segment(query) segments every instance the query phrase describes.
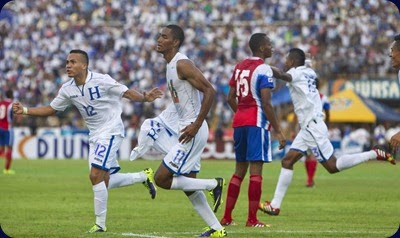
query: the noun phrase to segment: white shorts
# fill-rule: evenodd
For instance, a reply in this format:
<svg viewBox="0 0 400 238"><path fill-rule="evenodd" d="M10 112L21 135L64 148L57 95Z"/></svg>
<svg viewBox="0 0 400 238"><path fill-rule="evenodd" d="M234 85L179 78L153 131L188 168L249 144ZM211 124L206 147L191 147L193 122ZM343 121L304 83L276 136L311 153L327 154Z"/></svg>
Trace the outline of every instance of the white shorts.
<svg viewBox="0 0 400 238"><path fill-rule="evenodd" d="M201 156L206 145L208 138L209 132L207 123L204 121L202 125L198 131L196 135L190 142L183 144L179 142L173 146L163 160L163 164L173 173L177 175L193 173L196 173L200 171L200 164Z"/></svg>
<svg viewBox="0 0 400 238"><path fill-rule="evenodd" d="M141 126L138 141L139 154L142 155L146 153L152 146L158 151L166 155L170 149L178 142L178 136L175 131L169 130L163 121L156 117L151 119L146 119Z"/></svg>
<svg viewBox="0 0 400 238"><path fill-rule="evenodd" d="M333 155L334 149L328 137L328 129L325 123L322 119L314 119L316 120L311 120L307 127L301 129L295 138L290 148L292 150L296 150L301 152L306 155L308 148L318 161L321 162L327 161Z"/></svg>
<svg viewBox="0 0 400 238"><path fill-rule="evenodd" d="M89 140L89 170L92 166L110 172L110 174L114 174L120 170L120 167L117 158L117 153L119 149L123 139L123 137L119 135L115 135L110 138L93 138Z"/></svg>

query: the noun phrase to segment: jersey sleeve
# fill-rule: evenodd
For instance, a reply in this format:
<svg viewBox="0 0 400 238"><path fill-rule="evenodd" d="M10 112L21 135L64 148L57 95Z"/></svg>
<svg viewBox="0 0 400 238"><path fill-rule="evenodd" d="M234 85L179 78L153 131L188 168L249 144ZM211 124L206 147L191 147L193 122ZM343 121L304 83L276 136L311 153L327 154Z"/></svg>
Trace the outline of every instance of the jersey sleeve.
<svg viewBox="0 0 400 238"><path fill-rule="evenodd" d="M69 106L73 103L71 101L69 98L66 93L65 89L62 86L58 94L52 101L50 104L50 105L54 110L59 111L63 111Z"/></svg>
<svg viewBox="0 0 400 238"><path fill-rule="evenodd" d="M229 86L233 88L236 88L236 78L235 80L236 76L235 76L236 74L237 66L235 66L233 73L229 82Z"/></svg>
<svg viewBox="0 0 400 238"><path fill-rule="evenodd" d="M260 89L265 88L271 88L271 89L275 87L275 81L273 77L273 73L272 69L268 66L264 64L262 65L260 65L258 69L255 73L257 73L256 80L257 78L257 82L259 82L259 87Z"/></svg>
<svg viewBox="0 0 400 238"><path fill-rule="evenodd" d="M127 86L120 83L108 75L106 75L104 83L104 85L107 89L108 93L111 95L119 96L121 98L123 95L128 89L128 87Z"/></svg>

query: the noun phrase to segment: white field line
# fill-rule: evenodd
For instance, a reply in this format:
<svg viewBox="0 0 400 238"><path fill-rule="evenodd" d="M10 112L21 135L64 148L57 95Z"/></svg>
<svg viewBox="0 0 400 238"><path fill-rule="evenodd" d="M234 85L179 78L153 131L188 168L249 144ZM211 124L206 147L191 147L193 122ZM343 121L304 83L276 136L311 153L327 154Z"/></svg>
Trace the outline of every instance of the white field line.
<svg viewBox="0 0 400 238"><path fill-rule="evenodd" d="M148 233L123 233L120 235L130 237L156 238L172 238L178 235L197 235L201 234L201 230L200 232L166 232L162 234L166 235L168 236L157 236L156 234L161 232L154 232L154 234L153 235ZM293 234L309 234L311 230L267 230L263 231L259 230L261 231L248 232L244 231L228 231L228 235L231 234L247 234L256 236L262 234L272 233ZM337 233L352 234L380 234L383 232L373 231L368 231L364 232L347 230L348 231L340 231L314 230L312 231L315 235L315 233L322 233L320 234L328 233L333 234Z"/></svg>

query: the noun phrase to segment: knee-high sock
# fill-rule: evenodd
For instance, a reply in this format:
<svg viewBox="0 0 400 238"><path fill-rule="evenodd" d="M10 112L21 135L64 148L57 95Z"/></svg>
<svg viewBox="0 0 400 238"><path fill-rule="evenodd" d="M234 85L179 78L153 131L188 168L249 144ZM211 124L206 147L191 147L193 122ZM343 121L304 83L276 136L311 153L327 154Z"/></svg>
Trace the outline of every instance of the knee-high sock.
<svg viewBox="0 0 400 238"><path fill-rule="evenodd" d="M5 164L5 169L8 170L10 169L12 160L12 151L8 150L7 150L5 154L6 163Z"/></svg>
<svg viewBox="0 0 400 238"><path fill-rule="evenodd" d="M209 205L207 201L207 199L203 191L195 191L194 193L189 196L188 197L197 213L199 214L201 218L205 221L208 226L215 230L221 230L222 228L221 224L220 223Z"/></svg>
<svg viewBox="0 0 400 238"><path fill-rule="evenodd" d="M126 186L128 186L136 183L143 182L148 178L144 172L138 172L136 173L118 173L110 175L109 186L108 184L108 189L116 188Z"/></svg>
<svg viewBox="0 0 400 238"><path fill-rule="evenodd" d="M178 176L173 178L170 190L174 190L193 191L210 190L216 187L218 182L214 179L204 179L190 178L183 176Z"/></svg>
<svg viewBox="0 0 400 238"><path fill-rule="evenodd" d="M310 185L314 183L314 181L313 179L316 171L317 165L317 160L313 159L307 159L305 160L305 164L307 175L307 184L309 184Z"/></svg>
<svg viewBox="0 0 400 238"><path fill-rule="evenodd" d="M275 191L274 197L271 202L272 207L276 208L280 208L281 206L282 201L286 193L288 188L291 183L293 176L293 170L290 170L285 168L281 168L281 170L278 181Z"/></svg>
<svg viewBox="0 0 400 238"><path fill-rule="evenodd" d="M361 163L365 162L369 160L376 159L377 155L375 151L367 151L369 152L357 153L353 154L343 155L338 158L336 162L336 166L339 171L353 167Z"/></svg>
<svg viewBox="0 0 400 238"><path fill-rule="evenodd" d="M234 174L231 178L228 187L226 202L225 208L224 217L226 220L231 221L232 219L232 212L234 208L238 198L240 191L241 184L243 180L244 179Z"/></svg>
<svg viewBox="0 0 400 238"><path fill-rule="evenodd" d="M101 182L95 185L93 185L94 199L94 210L96 218L96 224L102 227L103 228L105 228L106 220L107 207L108 195L108 191L104 181Z"/></svg>
<svg viewBox="0 0 400 238"><path fill-rule="evenodd" d="M258 221L257 217L257 213L260 201L262 190L262 176L258 175L251 175L248 190L248 200L249 204L248 211L248 222L254 223Z"/></svg>

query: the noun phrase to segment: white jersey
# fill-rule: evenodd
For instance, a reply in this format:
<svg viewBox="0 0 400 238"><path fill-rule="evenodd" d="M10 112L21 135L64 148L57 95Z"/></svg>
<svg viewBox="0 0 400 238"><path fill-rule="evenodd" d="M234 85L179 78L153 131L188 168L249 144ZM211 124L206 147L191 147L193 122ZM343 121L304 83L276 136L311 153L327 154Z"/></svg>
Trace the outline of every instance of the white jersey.
<svg viewBox="0 0 400 238"><path fill-rule="evenodd" d="M122 108L120 101L123 95L128 89L126 86L119 83L108 75L96 73L89 71L84 84L77 86L74 79L73 79L63 84L57 95L50 104L52 108L58 111L63 111L72 104L77 108L85 121L89 130L89 135L91 138L100 135L106 137L113 135L119 135L124 137L124 126L121 118Z"/></svg>
<svg viewBox="0 0 400 238"><path fill-rule="evenodd" d="M316 87L316 80L317 76L314 70L305 66L301 66L296 68L291 68L288 72L292 77L292 82L288 83L288 86L293 103L294 107L294 111L298 119L301 128L305 128L311 120L324 117L321 111L322 105L320 96L318 91Z"/></svg>
<svg viewBox="0 0 400 238"><path fill-rule="evenodd" d="M176 65L178 61L184 59L188 59L188 57L179 52L175 56L167 65L167 69L166 74L168 87L170 91L175 107L179 117L179 123L181 127L185 126L195 121L199 113L201 105L200 92L195 88L188 82L179 78Z"/></svg>
<svg viewBox="0 0 400 238"><path fill-rule="evenodd" d="M169 104L160 114L158 117L166 128L171 131L175 134L177 135L179 134L178 123L177 123L179 119L178 116L175 105L173 104Z"/></svg>

